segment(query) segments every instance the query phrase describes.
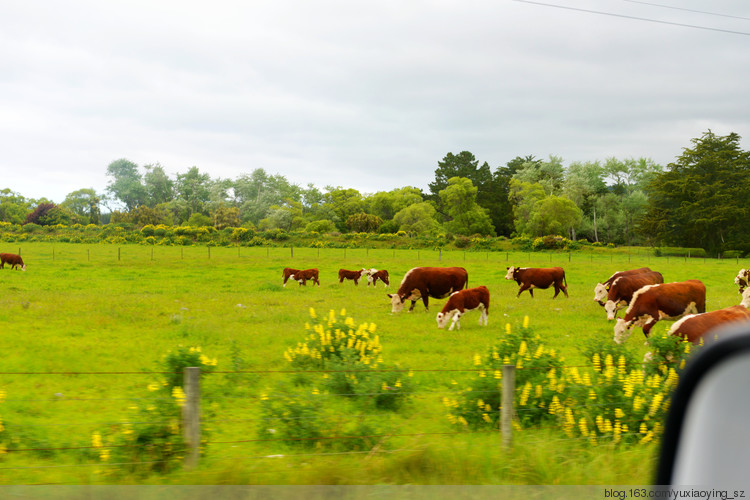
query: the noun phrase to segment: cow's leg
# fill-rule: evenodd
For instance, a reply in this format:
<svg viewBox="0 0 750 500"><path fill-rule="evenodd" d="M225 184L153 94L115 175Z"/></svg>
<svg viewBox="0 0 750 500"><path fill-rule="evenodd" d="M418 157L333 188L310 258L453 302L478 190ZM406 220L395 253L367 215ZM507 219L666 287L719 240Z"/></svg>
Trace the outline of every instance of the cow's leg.
<svg viewBox="0 0 750 500"><path fill-rule="evenodd" d="M426 293L422 295L422 299L425 307L425 310L428 311L429 309L429 303L428 305L429 299L429 295L430 294Z"/></svg>
<svg viewBox="0 0 750 500"><path fill-rule="evenodd" d="M408 311L408 312L412 312L415 306L416 302L416 300L411 300L411 305Z"/></svg>
<svg viewBox="0 0 750 500"><path fill-rule="evenodd" d="M481 312L479 320L480 327L482 325L486 326L488 321L488 312L486 308L485 307L481 307Z"/></svg>
<svg viewBox="0 0 750 500"><path fill-rule="evenodd" d="M653 319L653 316L652 319L648 320L642 327L643 332L645 337L648 339L650 331L657 322L657 320Z"/></svg>
<svg viewBox="0 0 750 500"><path fill-rule="evenodd" d="M453 316L452 320L451 325L448 330L451 331L456 327L460 330L460 321L461 311L457 311Z"/></svg>
<svg viewBox="0 0 750 500"><path fill-rule="evenodd" d="M517 294L517 298L519 297L522 292L528 289L532 297L533 297L533 294L529 285L525 284L522 284L519 288L519 290Z"/></svg>
<svg viewBox="0 0 750 500"><path fill-rule="evenodd" d="M557 297L559 293L560 289L556 283L554 286L555 290L555 294L553 295L553 299Z"/></svg>

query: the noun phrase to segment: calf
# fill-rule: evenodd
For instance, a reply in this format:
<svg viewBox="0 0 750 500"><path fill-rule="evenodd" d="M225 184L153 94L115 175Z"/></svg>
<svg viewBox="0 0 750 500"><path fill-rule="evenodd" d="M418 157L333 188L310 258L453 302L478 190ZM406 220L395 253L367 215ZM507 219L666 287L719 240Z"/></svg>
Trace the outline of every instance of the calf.
<svg viewBox="0 0 750 500"><path fill-rule="evenodd" d="M461 290L451 294L442 311L438 313L436 318L439 329L443 329L452 316L452 321L449 330L453 330L456 326L460 330L460 317L468 310L480 309L479 325L487 326L490 296L489 291L485 286L480 286L475 288Z"/></svg>
<svg viewBox="0 0 750 500"><path fill-rule="evenodd" d="M677 335L694 344L698 344L703 336L711 330L721 325L733 322L746 321L750 320L750 311L745 307L741 305L735 305L726 308L700 314L687 315L673 324L669 331L669 335Z"/></svg>
<svg viewBox="0 0 750 500"><path fill-rule="evenodd" d="M313 281L314 284L320 285L318 277L319 273L317 268L312 268L298 271L290 277L298 282L300 286L306 286L306 282L309 280Z"/></svg>
<svg viewBox="0 0 750 500"><path fill-rule="evenodd" d="M619 343L625 342L634 326L641 326L646 337L655 324L662 319L678 319L685 315L705 312L705 286L700 280L689 280L682 282L648 285L635 292L624 317L617 319L614 329L614 342Z"/></svg>
<svg viewBox="0 0 750 500"><path fill-rule="evenodd" d="M608 320L615 320L617 311L626 307L629 305L635 292L645 286L655 284L659 284L664 282L663 277L661 273L652 271L639 274L635 274L622 276L616 279L612 282L607 295L607 300L604 306Z"/></svg>
<svg viewBox="0 0 750 500"><path fill-rule="evenodd" d="M619 277L639 274L647 272L651 272L650 268L646 267L635 269L615 272L606 280L602 283L598 283L595 287L595 295L593 300L604 306L607 298L607 295L612 283Z"/></svg>
<svg viewBox="0 0 750 500"><path fill-rule="evenodd" d="M741 269L738 274L735 278L734 282L739 286L739 293L742 294L745 289L750 283L750 269Z"/></svg>
<svg viewBox="0 0 750 500"><path fill-rule="evenodd" d="M13 254L9 253L0 253L0 268L4 268L4 265L7 263L11 265L11 269L18 268L25 272L26 267L20 255Z"/></svg>
<svg viewBox="0 0 750 500"><path fill-rule="evenodd" d="M364 277L368 272L364 269L356 271L351 270L339 269L338 274L339 279L339 283L343 283L344 279L353 280L355 285L357 285L360 278Z"/></svg>
<svg viewBox="0 0 750 500"><path fill-rule="evenodd" d="M294 279L295 274L300 272L300 270L287 267L283 269L283 286L285 287L287 282L290 278Z"/></svg>
<svg viewBox="0 0 750 500"><path fill-rule="evenodd" d="M367 270L368 282L368 287L371 283L374 287L375 286L379 278L387 288L389 285L389 274L387 270L379 270L372 268L374 269Z"/></svg>
<svg viewBox="0 0 750 500"><path fill-rule="evenodd" d="M556 298L561 289L568 298L567 285L564 269L560 267L546 268L519 268L511 266L507 268L506 280L515 280L520 286L517 296L518 298L523 291L528 290L533 299L533 288L546 289L554 284L555 292L553 298Z"/></svg>

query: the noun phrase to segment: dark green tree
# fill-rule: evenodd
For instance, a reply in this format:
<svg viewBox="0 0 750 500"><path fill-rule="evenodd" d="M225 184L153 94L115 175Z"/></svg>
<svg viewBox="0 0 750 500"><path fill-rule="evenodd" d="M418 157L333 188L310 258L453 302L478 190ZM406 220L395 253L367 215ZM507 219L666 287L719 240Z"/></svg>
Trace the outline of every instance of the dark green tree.
<svg viewBox="0 0 750 500"><path fill-rule="evenodd" d="M685 149L675 162L668 165L665 172L655 175L646 187L648 199L646 212L640 221L640 230L652 243L704 248L712 254L727 249L739 249L750 250L750 240L747 236L746 221L750 212L746 201L750 186L750 153L740 150L740 136L734 133L724 136L718 136L709 130L699 138L690 139L694 147Z"/></svg>
<svg viewBox="0 0 750 500"><path fill-rule="evenodd" d="M174 182L166 173L161 165L159 163L152 165L144 165L146 172L143 177L147 198L146 205L153 208L157 205L174 200Z"/></svg>

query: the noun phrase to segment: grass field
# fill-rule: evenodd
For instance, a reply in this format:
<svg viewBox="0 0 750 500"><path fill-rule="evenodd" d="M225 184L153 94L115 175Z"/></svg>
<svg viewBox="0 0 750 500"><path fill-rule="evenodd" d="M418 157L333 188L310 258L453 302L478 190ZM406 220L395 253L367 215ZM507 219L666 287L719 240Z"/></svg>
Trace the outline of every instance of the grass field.
<svg viewBox="0 0 750 500"><path fill-rule="evenodd" d="M707 285L707 311L740 303L733 277L744 263L733 260L657 258L644 253L498 253L347 249L250 248L166 247L24 243L21 250L28 271L0 270L0 345L2 352L0 417L5 428L0 438L13 451L0 455L0 484L649 484L657 446L594 446L561 438L553 429L517 432L512 450L502 450L499 434L451 432L439 396L464 382L475 354L485 352L509 322L514 328L528 315L533 328L571 363L586 363L578 348L593 337L613 338L603 309L592 301L594 285L615 271L647 265L663 274L666 282L697 278ZM385 362L414 370L415 399L397 414L382 412L353 418L375 422L375 427L392 438L381 438L366 454L295 450L282 443L254 441L259 427L259 396L281 386L295 387L294 375L263 372L289 369L283 353L305 338L310 307L324 315L331 310L377 326ZM217 373L206 376L202 387L204 420L210 443L197 468L160 475L119 474L117 465L100 466L91 446L92 434L116 427L135 402L149 397L147 386L159 379L164 355L180 346L199 346L207 357L218 359ZM469 272L469 286L487 285L492 295L488 327L479 327L477 312L464 315L461 331L437 330L435 317L445 300L431 300L429 314L419 302L413 313L391 314L385 288L337 282L338 268L374 267L390 271L392 293L410 267L463 265ZM517 284L504 280L506 266L565 267L570 296L551 299L553 291L542 290L516 298ZM321 286L281 285L281 269L319 267ZM640 354L646 351L639 328L627 342ZM1 245L4 252L18 252L18 243ZM333 401L328 412L348 411ZM661 332L669 323L656 326Z"/></svg>

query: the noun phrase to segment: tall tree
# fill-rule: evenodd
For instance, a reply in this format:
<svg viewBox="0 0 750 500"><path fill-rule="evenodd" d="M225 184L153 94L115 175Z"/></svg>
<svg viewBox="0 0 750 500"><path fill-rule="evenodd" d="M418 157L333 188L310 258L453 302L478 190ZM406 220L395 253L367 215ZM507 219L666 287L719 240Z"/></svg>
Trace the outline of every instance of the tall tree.
<svg viewBox="0 0 750 500"><path fill-rule="evenodd" d="M101 214L100 209L101 197L92 189L81 189L68 194L60 206L79 217L82 223L87 224L99 224Z"/></svg>
<svg viewBox="0 0 750 500"><path fill-rule="evenodd" d="M106 189L115 199L120 201L128 211L146 203L147 197L147 192L145 187L142 182L142 176L139 171L137 165L131 161L123 158L113 161L108 165L106 175L112 178Z"/></svg>
<svg viewBox="0 0 750 500"><path fill-rule="evenodd" d="M177 174L175 185L177 196L186 202L188 210L187 214L188 218L194 213L201 213L205 215L207 214L206 206L210 199L211 187L212 182L209 174L200 173L198 167L193 166L184 174Z"/></svg>
<svg viewBox="0 0 750 500"><path fill-rule="evenodd" d="M750 190L750 153L740 150L740 136L734 132L724 136L718 136L709 130L699 138L691 139L693 147L684 149L683 154L667 167L667 171L654 177L647 187L648 201L647 210L640 223L641 231L655 242L704 248L713 253L727 248L750 249L750 242L747 237L746 224L750 211L746 202L747 194Z"/></svg>
<svg viewBox="0 0 750 500"><path fill-rule="evenodd" d="M451 219L443 224L447 230L455 234L466 235L478 234L485 235L494 235L495 233L487 210L478 205L476 199L478 190L472 183L470 179L458 177L449 178L446 188L440 191L439 195L442 203L447 209L447 215Z"/></svg>
<svg viewBox="0 0 750 500"><path fill-rule="evenodd" d="M27 200L21 195L6 188L0 191L0 221L5 222L9 222L15 224L23 224L27 214L31 211L32 207L31 201Z"/></svg>
<svg viewBox="0 0 750 500"><path fill-rule="evenodd" d="M143 178L147 198L146 205L152 208L157 205L171 201L174 197L174 182L166 173L160 163L150 165L146 165L143 167L146 171Z"/></svg>

